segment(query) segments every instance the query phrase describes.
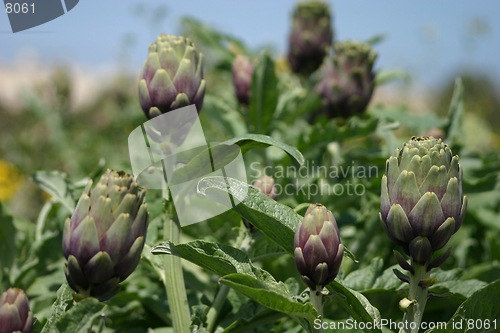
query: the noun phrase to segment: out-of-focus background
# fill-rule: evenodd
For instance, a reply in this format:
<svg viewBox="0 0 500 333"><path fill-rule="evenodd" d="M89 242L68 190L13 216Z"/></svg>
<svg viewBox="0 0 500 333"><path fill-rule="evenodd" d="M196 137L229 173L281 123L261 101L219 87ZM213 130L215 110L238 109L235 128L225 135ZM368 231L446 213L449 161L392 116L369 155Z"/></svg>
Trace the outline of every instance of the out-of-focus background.
<svg viewBox="0 0 500 333"><path fill-rule="evenodd" d="M25 209L29 195L40 196L32 183L26 181L35 170L63 170L75 180L91 172L103 157L107 166L128 168L127 134L145 120L136 98L138 76L149 45L162 32L188 35L194 21L238 38L255 51L264 47L272 49L276 59L285 55L294 1L283 0L269 1L150 1L124 0L119 1L81 1L73 10L50 22L26 31L12 34L6 13L0 13L0 201L19 197L24 200L10 200L14 210L29 217L36 216L39 206L33 204L33 211ZM370 105L380 103L402 108L412 114L434 113L441 117L447 113L455 77L462 76L465 88L465 123L464 134L469 150L482 152L500 149L500 64L497 57L500 52L500 1L465 1L424 1L414 2L330 1L336 40L352 39L366 41L376 37L382 40L373 46L379 53L375 68L399 70L401 79L377 89ZM206 54L205 69L210 72L210 51L201 44L200 49ZM227 75L219 80L231 79Z"/></svg>

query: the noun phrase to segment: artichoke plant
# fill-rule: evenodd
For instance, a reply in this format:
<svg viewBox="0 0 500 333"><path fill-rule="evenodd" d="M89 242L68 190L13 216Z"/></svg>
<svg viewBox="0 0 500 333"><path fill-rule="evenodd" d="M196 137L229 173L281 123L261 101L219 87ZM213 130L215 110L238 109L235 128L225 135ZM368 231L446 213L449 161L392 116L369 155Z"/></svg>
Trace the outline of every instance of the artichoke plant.
<svg viewBox="0 0 500 333"><path fill-rule="evenodd" d="M373 70L373 66L378 54L367 44L351 41L339 42L334 44L334 56L325 58L322 66L319 72L319 81L316 87L316 91L322 96L324 106L329 117L338 117L336 116L348 117L361 112L366 108L371 98L374 89L375 81L375 74Z"/></svg>
<svg viewBox="0 0 500 333"><path fill-rule="evenodd" d="M16 288L11 288L0 295L0 333L31 333L33 329L33 315L30 309L28 299L23 290Z"/></svg>
<svg viewBox="0 0 500 333"><path fill-rule="evenodd" d="M159 115L188 105L195 104L197 111L201 111L206 85L203 78L202 57L202 53L197 54L195 46L190 39L166 34L161 34L149 48L148 58L144 63L140 78L139 89L139 98L141 106L147 117L150 119Z"/></svg>
<svg viewBox="0 0 500 333"><path fill-rule="evenodd" d="M467 197L462 195L462 179L463 171L458 156L453 156L450 148L439 139L431 137L414 137L400 149L397 149L397 156L388 158L386 165L386 174L382 179L381 202L381 223L386 233L393 242L401 247L418 263L424 264L431 258L433 252L444 247L450 238L460 227L463 221L467 205Z"/></svg>
<svg viewBox="0 0 500 333"><path fill-rule="evenodd" d="M82 295L105 299L113 295L119 288L119 283L126 279L134 270L139 262L146 235L149 215L145 201L145 190L139 187L132 176L120 171L113 171L108 169L91 192L92 180L88 183L71 218L67 218L64 225L63 242L63 249L67 262L65 269L66 278L71 288Z"/></svg>
<svg viewBox="0 0 500 333"><path fill-rule="evenodd" d="M339 232L336 221L332 213L326 209L326 207L319 204L311 204L306 212L303 220L298 225L295 232L294 244L295 250L294 254L297 268L307 286L314 291L318 287L322 288L333 281L337 275L343 258L344 249L341 243Z"/></svg>
<svg viewBox="0 0 500 333"><path fill-rule="evenodd" d="M289 48L288 59L292 70L297 73L305 75L309 75L313 72L318 69L329 50L333 39L333 31L331 25L331 16L328 4L320 1L305 1L298 4L293 13L292 24L292 30L289 39Z"/></svg>
<svg viewBox="0 0 500 333"><path fill-rule="evenodd" d="M253 65L247 57L242 55L238 55L233 61L232 68L232 72L235 89L235 94L239 102L243 104L248 104L250 99L251 93L251 87L253 71Z"/></svg>

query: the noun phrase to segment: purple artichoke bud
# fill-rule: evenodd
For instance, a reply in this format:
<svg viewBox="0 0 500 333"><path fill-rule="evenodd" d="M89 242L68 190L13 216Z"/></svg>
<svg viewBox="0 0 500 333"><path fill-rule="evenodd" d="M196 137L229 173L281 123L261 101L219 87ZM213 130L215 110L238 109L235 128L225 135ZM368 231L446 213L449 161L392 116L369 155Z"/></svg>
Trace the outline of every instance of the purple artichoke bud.
<svg viewBox="0 0 500 333"><path fill-rule="evenodd" d="M188 105L195 104L198 112L200 112L205 92L206 83L203 78L202 57L201 53L197 54L194 45L190 39L166 34L162 34L156 39L155 43L150 45L148 58L144 63L140 78L139 89L139 98L141 106L149 120L156 116Z"/></svg>
<svg viewBox="0 0 500 333"><path fill-rule="evenodd" d="M276 189L274 185L274 181L273 177L268 176L264 176L254 182L253 186L260 190L261 192L270 198L276 201L277 195ZM244 225L249 229L250 233L251 232L255 231L255 227L250 223L244 219L243 220Z"/></svg>
<svg viewBox="0 0 500 333"><path fill-rule="evenodd" d="M373 66L378 54L367 44L350 41L341 42L334 43L335 56L324 58L324 62L319 72L320 78L319 82L316 87L316 91L322 96L324 105L329 117L335 117L337 116L348 117L365 110L371 98L374 88L374 82L375 74L373 71Z"/></svg>
<svg viewBox="0 0 500 333"><path fill-rule="evenodd" d="M316 290L317 286L323 287L333 281L337 275L342 261L344 249L340 239L339 232L336 221L332 213L323 206L319 204L311 204L306 212L303 221L300 222L295 232L294 244L295 248L295 259L298 271L302 275L302 279L311 290Z"/></svg>
<svg viewBox="0 0 500 333"><path fill-rule="evenodd" d="M298 4L293 13L292 24L292 30L289 39L289 48L288 59L292 70L297 73L305 75L309 75L319 68L331 45L333 37L333 31L331 25L331 16L328 4L320 1L306 1Z"/></svg>
<svg viewBox="0 0 500 333"><path fill-rule="evenodd" d="M83 193L71 218L67 218L64 225L63 242L63 250L67 261L65 272L68 283L72 289L83 295L104 299L118 290L119 284L129 276L138 265L146 236L149 215L145 201L146 191L138 186L133 177L122 171L113 171L108 169L91 192L92 181L89 182Z"/></svg>
<svg viewBox="0 0 500 333"><path fill-rule="evenodd" d="M251 91L251 87L253 71L253 65L247 57L242 55L238 55L234 60L232 66L232 70L233 80L235 88L235 94L239 102L243 104L248 104L250 99Z"/></svg>
<svg viewBox="0 0 500 333"><path fill-rule="evenodd" d="M276 200L277 196L277 194L276 189L274 185L275 181L274 181L273 177L267 176L263 176L263 177L254 182L253 186L257 188L263 193L269 197L274 200Z"/></svg>
<svg viewBox="0 0 500 333"><path fill-rule="evenodd" d="M403 247L406 253L412 256L414 260L422 264L432 257L432 252L441 249L461 226L467 206L467 197L462 195L462 179L463 171L458 161L458 156L453 156L450 148L439 139L431 137L412 137L410 141L397 151L397 156L388 158L386 165L386 174L382 179L381 202L381 223L388 236L394 243Z"/></svg>
<svg viewBox="0 0 500 333"><path fill-rule="evenodd" d="M31 333L33 329L33 315L30 309L28 299L23 290L16 288L11 288L0 295L0 333Z"/></svg>

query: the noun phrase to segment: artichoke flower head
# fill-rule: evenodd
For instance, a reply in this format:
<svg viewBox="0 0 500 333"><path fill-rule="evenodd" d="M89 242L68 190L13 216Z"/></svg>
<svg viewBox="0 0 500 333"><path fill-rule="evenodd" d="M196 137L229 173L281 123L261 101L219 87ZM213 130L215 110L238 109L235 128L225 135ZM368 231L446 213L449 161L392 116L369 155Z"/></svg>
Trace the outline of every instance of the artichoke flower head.
<svg viewBox="0 0 500 333"><path fill-rule="evenodd" d="M140 259L146 235L149 215L145 201L146 191L138 186L133 177L124 172L108 170L103 176L91 192L92 181L89 182L82 195L72 216L65 221L63 237L63 251L67 261L65 272L68 283L73 290L85 296L90 296L102 299L112 296L119 289L119 283L126 279L136 268Z"/></svg>
<svg viewBox="0 0 500 333"><path fill-rule="evenodd" d="M382 226L389 237L395 244L402 246L407 254L422 264L432 258L432 253L444 247L450 238L460 227L464 219L467 203L467 197L462 194L462 183L463 171L458 156L453 156L450 147L438 139L431 137L413 137L398 150L396 156L388 159L386 165L386 173L382 179L381 202L381 211L380 215Z"/></svg>

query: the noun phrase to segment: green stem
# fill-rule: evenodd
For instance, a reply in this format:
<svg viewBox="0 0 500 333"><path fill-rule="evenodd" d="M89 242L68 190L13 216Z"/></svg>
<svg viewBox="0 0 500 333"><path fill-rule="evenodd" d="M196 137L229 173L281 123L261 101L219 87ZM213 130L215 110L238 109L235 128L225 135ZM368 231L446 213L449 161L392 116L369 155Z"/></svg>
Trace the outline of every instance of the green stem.
<svg viewBox="0 0 500 333"><path fill-rule="evenodd" d="M215 325L220 312L230 289L227 285L222 285L217 294L212 305L207 315L207 329L209 333L213 333L217 325ZM238 248L244 252L247 253L251 243L252 239L250 234L246 233L246 235L235 244L235 247Z"/></svg>
<svg viewBox="0 0 500 333"><path fill-rule="evenodd" d="M316 310L318 314L318 317L322 322L323 318L323 313L322 292L322 286L318 286L317 285L316 290L310 290L310 297L309 299L311 303ZM320 329L314 328L314 323L312 323L313 332L323 333L323 329L321 324Z"/></svg>
<svg viewBox="0 0 500 333"><path fill-rule="evenodd" d="M423 286L419 285L420 281L429 278L430 274L427 270L426 265L422 265L417 263L412 260L412 266L416 272L410 276L410 287L408 297L409 300L415 303L409 307L403 317L404 328L400 329L399 333L418 333L428 296L428 288Z"/></svg>
<svg viewBox="0 0 500 333"><path fill-rule="evenodd" d="M171 255L164 255L164 262L165 277L164 282L166 290L173 322L174 331L181 333L190 333L190 327L191 321L184 280L181 263L181 258ZM178 221L174 217L173 202L166 202L167 208L165 213L164 228L164 239L169 240L175 244L180 244L180 226ZM169 188L163 190L163 198L168 201L169 197Z"/></svg>

